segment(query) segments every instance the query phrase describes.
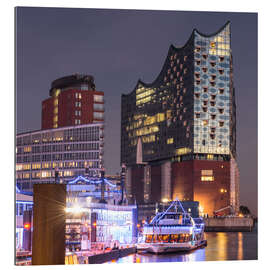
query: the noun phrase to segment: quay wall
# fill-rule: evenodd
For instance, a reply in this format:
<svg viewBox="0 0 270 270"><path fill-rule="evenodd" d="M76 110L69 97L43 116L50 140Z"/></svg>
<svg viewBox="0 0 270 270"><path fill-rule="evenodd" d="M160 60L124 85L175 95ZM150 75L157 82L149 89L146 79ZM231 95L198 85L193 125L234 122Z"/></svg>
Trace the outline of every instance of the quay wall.
<svg viewBox="0 0 270 270"><path fill-rule="evenodd" d="M254 222L252 218L244 217L218 217L216 218L208 218L204 219L205 225L205 231L208 232L212 232L210 231L217 232L230 232L228 231L235 232L248 231L252 231L252 230L254 226Z"/></svg>
<svg viewBox="0 0 270 270"><path fill-rule="evenodd" d="M125 248L111 251L106 253L93 255L88 257L88 264L99 264L113 260L117 260L119 258L132 254L136 252L136 248L134 247L130 247L132 248Z"/></svg>

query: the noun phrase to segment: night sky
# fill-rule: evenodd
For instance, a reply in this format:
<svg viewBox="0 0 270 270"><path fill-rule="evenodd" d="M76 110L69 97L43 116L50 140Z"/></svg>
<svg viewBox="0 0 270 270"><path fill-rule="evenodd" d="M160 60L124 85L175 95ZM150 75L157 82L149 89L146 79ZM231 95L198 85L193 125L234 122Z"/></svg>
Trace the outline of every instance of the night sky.
<svg viewBox="0 0 270 270"><path fill-rule="evenodd" d="M204 34L211 34L217 31L229 20L231 21L233 62L234 74L234 84L236 91L237 119L237 143L238 163L240 170L240 204L247 205L253 213L257 214L257 13L193 12L167 11L106 10L90 9L47 8L17 8L17 34L17 80L16 115L17 133L41 129L41 101L49 97L50 83L57 78L77 73L89 74L94 76L97 90L104 91L105 97L105 163L106 173L114 174L120 171L120 129L121 93L127 94L135 88L138 79L148 83L153 81L158 75L164 63L170 44L177 46L183 46L190 36L194 27Z"/></svg>

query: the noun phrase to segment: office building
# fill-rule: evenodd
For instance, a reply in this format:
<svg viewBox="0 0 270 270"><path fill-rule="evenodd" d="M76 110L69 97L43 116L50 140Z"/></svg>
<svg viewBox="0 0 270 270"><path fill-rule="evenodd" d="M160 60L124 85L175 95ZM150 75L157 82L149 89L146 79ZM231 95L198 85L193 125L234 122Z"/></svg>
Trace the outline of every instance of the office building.
<svg viewBox="0 0 270 270"><path fill-rule="evenodd" d="M16 139L16 174L17 186L24 191L32 191L33 183L54 183L57 177L61 183L73 179L77 176L87 173L89 177L99 176L100 172L103 167L104 141L104 123L93 123L91 124L80 125L35 131L17 134Z"/></svg>

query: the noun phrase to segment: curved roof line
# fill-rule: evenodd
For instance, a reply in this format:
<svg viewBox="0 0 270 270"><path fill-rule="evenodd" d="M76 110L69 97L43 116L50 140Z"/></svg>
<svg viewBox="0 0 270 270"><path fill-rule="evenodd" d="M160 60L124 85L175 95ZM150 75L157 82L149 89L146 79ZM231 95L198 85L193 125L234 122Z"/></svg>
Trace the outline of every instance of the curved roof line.
<svg viewBox="0 0 270 270"><path fill-rule="evenodd" d="M143 82L140 78L137 82L136 85L133 90L129 93L127 94L123 94L123 96L127 96L131 94L137 89L139 84L143 85L145 87L152 87L160 78L165 68L165 66L168 60L171 50L179 52L180 51L184 50L187 45L189 44L193 37L195 32L204 37L211 37L216 35L220 32L225 29L226 26L230 24L230 21L227 21L225 25L222 26L219 30L212 34L204 34L200 32L195 28L196 29L193 29L192 33L186 43L181 47L177 47L172 44L170 46L168 51L167 56L160 72L154 81L150 83L147 83Z"/></svg>
<svg viewBox="0 0 270 270"><path fill-rule="evenodd" d="M199 33L198 34L204 37L212 37L216 35L222 31L226 28L226 26L230 24L230 23L229 19L225 24L225 25L222 26L219 30L212 34L206 34L199 32L196 28L192 31Z"/></svg>

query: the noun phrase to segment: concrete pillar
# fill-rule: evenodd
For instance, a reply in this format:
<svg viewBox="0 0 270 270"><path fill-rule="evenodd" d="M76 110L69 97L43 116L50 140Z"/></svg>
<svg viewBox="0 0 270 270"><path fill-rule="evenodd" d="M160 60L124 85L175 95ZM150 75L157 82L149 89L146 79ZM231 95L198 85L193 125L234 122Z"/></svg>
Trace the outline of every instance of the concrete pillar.
<svg viewBox="0 0 270 270"><path fill-rule="evenodd" d="M151 167L150 165L146 165L145 167L144 165L144 203L149 203L149 202L151 198L150 199L151 187Z"/></svg>
<svg viewBox="0 0 270 270"><path fill-rule="evenodd" d="M62 184L34 184L34 194L33 199L34 203L33 212L33 232L32 255L32 265L54 265L65 264L65 218L66 196L66 185Z"/></svg>
<svg viewBox="0 0 270 270"><path fill-rule="evenodd" d="M128 203L131 203L132 201L132 191L131 187L132 183L131 184L132 178L131 180L132 176L132 169L131 167L127 167L126 170L125 181L125 185L127 196Z"/></svg>
<svg viewBox="0 0 270 270"><path fill-rule="evenodd" d="M170 201L172 196L171 193L171 163L169 160L161 165L161 197L162 199L166 199Z"/></svg>

